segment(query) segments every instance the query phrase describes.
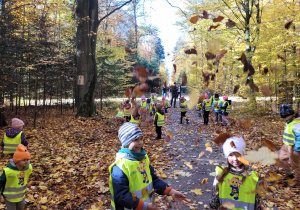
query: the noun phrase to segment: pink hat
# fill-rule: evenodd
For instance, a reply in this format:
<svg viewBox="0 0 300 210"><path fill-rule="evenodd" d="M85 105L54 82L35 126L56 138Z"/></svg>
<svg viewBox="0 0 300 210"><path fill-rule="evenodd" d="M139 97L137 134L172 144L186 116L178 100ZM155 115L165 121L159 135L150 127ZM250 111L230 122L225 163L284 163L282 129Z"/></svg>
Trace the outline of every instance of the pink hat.
<svg viewBox="0 0 300 210"><path fill-rule="evenodd" d="M165 100L165 97L162 97L162 100Z"/></svg>
<svg viewBox="0 0 300 210"><path fill-rule="evenodd" d="M141 98L143 100L145 100L145 95L142 95Z"/></svg>
<svg viewBox="0 0 300 210"><path fill-rule="evenodd" d="M228 100L228 96L224 96L223 99L224 100Z"/></svg>
<svg viewBox="0 0 300 210"><path fill-rule="evenodd" d="M204 95L206 100L207 98L208 100L208 94L206 93Z"/></svg>
<svg viewBox="0 0 300 210"><path fill-rule="evenodd" d="M24 126L24 122L21 120L17 118L13 118L12 121L12 128L17 128L23 126Z"/></svg>

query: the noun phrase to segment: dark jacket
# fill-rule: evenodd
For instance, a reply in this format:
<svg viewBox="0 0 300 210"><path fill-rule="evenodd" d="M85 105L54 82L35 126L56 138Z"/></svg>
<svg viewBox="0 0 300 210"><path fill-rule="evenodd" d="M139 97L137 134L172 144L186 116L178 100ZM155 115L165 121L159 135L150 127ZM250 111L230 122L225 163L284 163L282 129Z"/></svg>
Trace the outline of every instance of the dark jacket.
<svg viewBox="0 0 300 210"><path fill-rule="evenodd" d="M132 195L129 191L129 181L127 177L123 171L116 165L112 169L111 175L112 179L112 183L113 187L116 210L122 209L123 210L124 208L125 207L129 209L136 209L138 205L140 200L137 198L135 202L134 200L133 202ZM164 181L159 179L155 174L154 172L154 168L150 165L150 171L151 173L153 186L157 193L161 195L163 195L167 187L169 187ZM133 161L137 161L136 159L128 154L122 153L117 153L117 158L125 158Z"/></svg>
<svg viewBox="0 0 300 210"><path fill-rule="evenodd" d="M174 86L171 87L170 91L172 94L172 96L177 96L178 92L177 94L178 88L178 87L174 85Z"/></svg>
<svg viewBox="0 0 300 210"><path fill-rule="evenodd" d="M11 128L7 130L6 131L6 136L12 138L16 137L22 130L21 129ZM21 137L21 144L24 144L22 145L26 146L28 145L28 141L26 140L24 132L22 132ZM0 145L2 147L4 147L3 139Z"/></svg>

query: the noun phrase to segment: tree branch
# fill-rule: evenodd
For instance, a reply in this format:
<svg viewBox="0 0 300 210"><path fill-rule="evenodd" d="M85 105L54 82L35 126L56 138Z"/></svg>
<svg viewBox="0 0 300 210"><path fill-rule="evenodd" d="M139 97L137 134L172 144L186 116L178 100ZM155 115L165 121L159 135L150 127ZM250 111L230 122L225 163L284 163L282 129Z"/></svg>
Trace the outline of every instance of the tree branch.
<svg viewBox="0 0 300 210"><path fill-rule="evenodd" d="M238 7L238 3L237 0L235 0L235 2L237 6L240 13L244 19L245 21L246 18L243 14L239 6Z"/></svg>
<svg viewBox="0 0 300 210"><path fill-rule="evenodd" d="M170 6L175 7L173 8L178 8L185 16L187 19L187 14L179 7L178 6L174 6L167 0L166 0Z"/></svg>
<svg viewBox="0 0 300 210"><path fill-rule="evenodd" d="M225 0L222 0L223 3L231 10L234 15L239 21L243 26L244 28L245 26L243 23L243 22L233 10L227 3ZM224 14L226 13L221 12ZM227 15L226 16L229 18Z"/></svg>
<svg viewBox="0 0 300 210"><path fill-rule="evenodd" d="M226 17L230 19L228 15L223 11L220 9L219 9ZM236 26L239 30L243 31L243 29ZM242 36L239 31L237 32ZM242 24L243 26L245 25L243 24Z"/></svg>
<svg viewBox="0 0 300 210"><path fill-rule="evenodd" d="M106 18L115 12L123 7L129 3L133 1L134 0L129 0L127 1L118 7L114 9L103 17L99 19L97 25L99 26L100 23Z"/></svg>

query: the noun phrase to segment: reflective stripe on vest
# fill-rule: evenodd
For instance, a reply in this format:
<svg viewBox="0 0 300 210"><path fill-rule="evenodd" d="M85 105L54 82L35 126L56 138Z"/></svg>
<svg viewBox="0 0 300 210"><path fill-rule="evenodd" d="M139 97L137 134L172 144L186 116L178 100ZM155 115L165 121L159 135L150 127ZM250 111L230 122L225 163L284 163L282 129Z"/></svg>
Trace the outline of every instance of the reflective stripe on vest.
<svg viewBox="0 0 300 210"><path fill-rule="evenodd" d="M9 202L13 202L14 203L22 201L25 196L25 194L27 186L28 179L30 175L32 172L32 165L30 164L28 169L24 171L21 171L8 168L4 168L5 173L6 177L6 181L5 186L3 191L3 195Z"/></svg>
<svg viewBox="0 0 300 210"><path fill-rule="evenodd" d="M157 122L157 126L160 127L161 127L165 125L164 120L164 115L161 114L157 112L154 114L158 116ZM155 117L154 115L154 119L155 121Z"/></svg>
<svg viewBox="0 0 300 210"><path fill-rule="evenodd" d="M205 103L205 111L210 111L212 107L212 102L210 99L208 103L205 99L203 103ZM204 104L203 105L204 107Z"/></svg>
<svg viewBox="0 0 300 210"><path fill-rule="evenodd" d="M132 115L131 114L131 118L129 122L130 122L137 125L137 127L140 123L140 119L136 120L134 119Z"/></svg>
<svg viewBox="0 0 300 210"><path fill-rule="evenodd" d="M132 115L131 114L129 111L129 109L124 109L124 113L123 113L125 117L128 116Z"/></svg>
<svg viewBox="0 0 300 210"><path fill-rule="evenodd" d="M154 200L154 193L152 193L154 189L153 187L152 178L150 170L150 162L148 156L146 155L144 160L140 161L134 161L123 158L121 158L112 164L109 168L110 177L109 180L109 186L112 197L111 201L111 205L112 209L115 209L114 196L114 194L111 174L112 172L113 167L116 165L120 168L127 177L128 178L129 186L129 192L133 195L134 195L141 200L145 201L146 202L153 202Z"/></svg>
<svg viewBox="0 0 300 210"><path fill-rule="evenodd" d="M3 153L7 154L11 154L15 153L16 149L19 144L21 144L21 136L23 131L21 131L18 135L13 138L7 137L5 133L4 136L3 142L4 144L4 149Z"/></svg>
<svg viewBox="0 0 300 210"><path fill-rule="evenodd" d="M258 181L259 178L257 172L253 171L251 171L251 175L247 176L243 183L241 181L243 177L244 176L237 176L230 173L229 173L224 177L224 181L221 183L219 183L219 197L220 203L221 205L225 203L226 202L230 202L234 204L235 204L235 206L234 210L244 209L249 210L254 210L255 202L255 193L248 193L256 190L256 185ZM222 169L220 167L216 167L216 172L218 176L222 173Z"/></svg>
<svg viewBox="0 0 300 210"><path fill-rule="evenodd" d="M146 100L145 102L141 102L140 106L144 108L146 108L147 104Z"/></svg>
<svg viewBox="0 0 300 210"><path fill-rule="evenodd" d="M296 137L292 129L293 125L299 123L300 123L300 120L294 120L288 124L286 124L285 129L283 135L283 143L287 145L292 146L295 144Z"/></svg>
<svg viewBox="0 0 300 210"><path fill-rule="evenodd" d="M180 112L187 112L187 103L185 100L183 103L179 102L180 110ZM186 107L184 108L180 107L182 106Z"/></svg>

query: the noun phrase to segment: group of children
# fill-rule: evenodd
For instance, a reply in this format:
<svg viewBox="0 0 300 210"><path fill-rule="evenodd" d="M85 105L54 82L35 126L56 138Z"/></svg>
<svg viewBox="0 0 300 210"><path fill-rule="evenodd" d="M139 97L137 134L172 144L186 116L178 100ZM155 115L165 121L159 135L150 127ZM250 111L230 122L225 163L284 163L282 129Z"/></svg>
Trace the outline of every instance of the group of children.
<svg viewBox="0 0 300 210"><path fill-rule="evenodd" d="M112 209L121 209L154 210L162 208L159 204L155 202L155 193L162 195L166 195L171 196L176 205L180 208L180 202L187 206L189 202L184 194L172 188L165 182L157 177L146 152L143 148L143 133L136 123L126 122L118 129L118 137L122 145L116 156L115 162L109 168L109 186L111 194L111 205ZM243 138L237 137L230 137L223 143L223 152L227 163L225 167L216 166L216 175L213 185L212 196L209 204L211 209L217 209L229 203L234 205L233 209L237 209L258 210L263 209L262 204L262 198L256 193L248 193L255 192L262 181L259 178L258 173L252 170L249 166L245 165L240 161L240 157L245 154L246 144ZM1 145L5 153L14 155L0 177L0 189L5 199L5 202L8 210L16 209L23 210L25 203L25 195L28 179L32 171L32 167L29 161L30 155L23 143L28 145L28 142L22 139L22 129L24 122L18 119L13 119L12 128L7 130ZM283 145L279 153L279 159L286 166L285 171L287 174L285 178L293 178L294 176L291 172L289 166L289 159L295 172L295 186L300 188L300 172L299 168L300 164L300 118L299 114L294 112L290 105L283 104L280 108L280 116L286 120L286 127L283 136ZM156 122L157 125L165 125L161 117L163 113L157 111L158 115ZM187 107L184 98L180 99L180 109L184 113ZM17 129L21 132L14 131L15 135L10 135L13 129Z"/></svg>
<svg viewBox="0 0 300 210"><path fill-rule="evenodd" d="M210 92L206 93L204 93L204 98L203 102L200 98L196 107L196 111L198 111L198 115L200 118L203 114L204 125L208 125L210 112L213 110L215 114L215 124L217 124L219 120L224 125L228 125L229 123L225 116L226 116L230 113L231 107L231 100L228 100L228 96L224 96L221 101L220 97L219 99L219 94L216 93L212 96Z"/></svg>

